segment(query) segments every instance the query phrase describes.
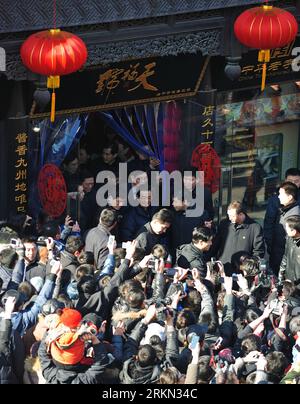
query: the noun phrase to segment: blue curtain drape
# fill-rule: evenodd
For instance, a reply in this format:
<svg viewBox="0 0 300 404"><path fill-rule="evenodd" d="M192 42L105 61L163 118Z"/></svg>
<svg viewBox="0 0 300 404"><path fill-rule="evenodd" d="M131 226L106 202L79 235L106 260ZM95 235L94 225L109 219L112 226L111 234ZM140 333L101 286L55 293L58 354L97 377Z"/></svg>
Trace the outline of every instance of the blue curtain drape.
<svg viewBox="0 0 300 404"><path fill-rule="evenodd" d="M142 105L105 112L101 112L101 116L106 123L133 148L147 156L159 159L160 163L160 170L164 169L163 136L163 103L156 104Z"/></svg>
<svg viewBox="0 0 300 404"><path fill-rule="evenodd" d="M55 164L59 167L67 155L71 148L73 148L77 144L84 133L85 133L88 115L77 116L77 115L64 118L57 119L55 125L50 125L48 119L41 122L40 138L41 142L40 149L40 167L47 163Z"/></svg>
<svg viewBox="0 0 300 404"><path fill-rule="evenodd" d="M75 147L85 132L88 118L88 114L61 118L57 118L54 124L50 123L49 119L46 119L40 122L40 154L37 160L36 155L37 151L34 147L34 158L30 159L30 172L29 195L29 210L31 215L36 216L41 209L37 186L36 186L39 173L41 168L48 163L54 164L60 167L71 148ZM30 135L36 139L36 132Z"/></svg>

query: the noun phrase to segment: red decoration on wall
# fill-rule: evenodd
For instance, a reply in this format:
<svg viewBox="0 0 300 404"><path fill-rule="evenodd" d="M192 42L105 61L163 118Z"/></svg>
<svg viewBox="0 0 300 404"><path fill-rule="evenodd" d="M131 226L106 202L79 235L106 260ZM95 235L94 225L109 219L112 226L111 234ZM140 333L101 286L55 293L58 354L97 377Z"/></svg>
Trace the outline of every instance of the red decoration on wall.
<svg viewBox="0 0 300 404"><path fill-rule="evenodd" d="M38 182L38 189L41 202L43 208L47 214L54 218L61 216L64 212L66 208L67 198L67 189L65 181L63 176L61 172L58 167L52 164L45 164L39 173Z"/></svg>
<svg viewBox="0 0 300 404"><path fill-rule="evenodd" d="M175 101L171 101L165 105L165 111L163 123L164 160L165 164L164 169L170 173L174 171L179 169L180 149L180 140L181 118L182 114L181 110L179 106Z"/></svg>
<svg viewBox="0 0 300 404"><path fill-rule="evenodd" d="M199 144L194 150L192 154L191 165L196 168L200 171L204 171L204 185L210 189L211 193L218 192L221 173L221 161L218 155L214 149L208 144Z"/></svg>
<svg viewBox="0 0 300 404"><path fill-rule="evenodd" d="M287 45L293 41L297 35L298 31L298 23L294 16L286 10L268 5L265 5L249 9L240 14L236 20L234 26L234 31L237 38L243 45L252 48L260 49L258 61L263 63L262 80L261 90L265 89L266 71L266 63L270 61L270 49L278 48Z"/></svg>
<svg viewBox="0 0 300 404"><path fill-rule="evenodd" d="M71 33L57 29L52 29L35 33L29 36L22 45L20 51L22 62L27 68L35 73L48 76L47 87L53 90L52 96L51 113L51 122L53 122L55 117L55 94L54 90L60 86L60 76L72 73L80 69L87 59L87 49L84 42L77 36Z"/></svg>

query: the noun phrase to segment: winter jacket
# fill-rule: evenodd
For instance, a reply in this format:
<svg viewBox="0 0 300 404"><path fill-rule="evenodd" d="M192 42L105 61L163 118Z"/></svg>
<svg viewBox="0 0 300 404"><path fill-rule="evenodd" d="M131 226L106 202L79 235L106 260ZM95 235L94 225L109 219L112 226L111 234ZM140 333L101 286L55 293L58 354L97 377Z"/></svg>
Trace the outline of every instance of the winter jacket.
<svg viewBox="0 0 300 404"><path fill-rule="evenodd" d="M46 302L48 300L52 298L53 291L55 285L56 275L50 274L38 296L35 301L34 304L23 310L16 312L12 313L12 323L13 329L19 332L22 337L28 329L32 327L36 323L38 315L41 311L43 306Z"/></svg>
<svg viewBox="0 0 300 404"><path fill-rule="evenodd" d="M201 216L193 217L189 217L186 215L186 211L174 211L174 218L172 222L171 233L171 243L172 251L176 251L178 247L184 244L192 243L192 237L193 229L200 226L204 225L204 222L209 220L209 214L205 210Z"/></svg>
<svg viewBox="0 0 300 404"><path fill-rule="evenodd" d="M31 263L26 266L26 262L25 265L26 270L25 275L25 280L29 282L30 282L31 279L35 277L40 277L43 279L47 278L46 277L46 270L45 266L41 264L36 261L36 262Z"/></svg>
<svg viewBox="0 0 300 404"><path fill-rule="evenodd" d="M18 380L14 372L12 359L11 342L11 335L12 329L11 320L5 320L3 319L0 323L0 384L18 384Z"/></svg>
<svg viewBox="0 0 300 404"><path fill-rule="evenodd" d="M196 247L193 243L183 245L178 248L176 254L176 265L183 268L191 268L189 269L197 268L200 272L202 277L205 278L207 269L203 252Z"/></svg>
<svg viewBox="0 0 300 404"><path fill-rule="evenodd" d="M5 292L7 289L7 287L12 277L12 269L9 268L2 265L0 265L0 278L1 278L3 282L1 290L1 292Z"/></svg>
<svg viewBox="0 0 300 404"><path fill-rule="evenodd" d="M80 368L71 370L66 367L57 367L49 356L44 339L41 343L38 351L42 369L43 376L48 384L101 384L102 380L102 375L106 368L111 362L103 344L101 343L93 346L94 350L94 362L86 371L82 371Z"/></svg>
<svg viewBox="0 0 300 404"><path fill-rule="evenodd" d="M65 290L69 283L75 278L76 270L79 265L78 261L74 255L65 250L61 252L61 257L60 261L62 265L63 270L62 272L60 284L62 290Z"/></svg>
<svg viewBox="0 0 300 404"><path fill-rule="evenodd" d="M12 330L12 321L2 318L0 320L0 384L18 384L22 383L24 367L25 353L24 346L22 341L18 332Z"/></svg>
<svg viewBox="0 0 300 404"><path fill-rule="evenodd" d="M275 226L274 227L271 250L270 261L270 265L274 273L278 274L279 267L284 254L285 249L286 237L286 232L285 228L286 220L291 216L296 215L300 215L300 208L297 201L296 202L286 207L281 207L278 211L278 213Z"/></svg>
<svg viewBox="0 0 300 404"><path fill-rule="evenodd" d="M264 221L263 230L264 228L264 235L268 250L269 254L271 251L272 241L275 229L276 222L280 206L280 201L278 195L278 193L277 193L273 195L268 199ZM300 191L298 194L298 203L300 206Z"/></svg>
<svg viewBox="0 0 300 404"><path fill-rule="evenodd" d="M300 290L300 239L294 239L290 237L287 237L284 255L280 265L280 272L284 279L290 280L294 282L298 290Z"/></svg>
<svg viewBox="0 0 300 404"><path fill-rule="evenodd" d="M265 249L262 229L260 225L246 215L245 221L241 224L237 225L233 224L227 219L221 221L217 234L214 240L213 245L210 251L210 255L217 257L218 260L221 260L225 268L226 275L231 275L233 271L231 266L233 255L245 252L258 257L263 257L265 253Z"/></svg>
<svg viewBox="0 0 300 404"><path fill-rule="evenodd" d="M124 215L122 221L120 225L120 238L122 242L130 241L134 240L137 235L139 231L146 223L150 222L157 209L153 207L146 208L140 207L142 206L138 206L134 208L133 207L129 208L127 212Z"/></svg>
<svg viewBox="0 0 300 404"><path fill-rule="evenodd" d="M136 247L140 248L145 251L145 255L147 255L151 253L153 247L157 244L166 244L165 239L165 235L159 235L154 233L149 222L144 225L138 232L136 239L137 242Z"/></svg>
<svg viewBox="0 0 300 404"><path fill-rule="evenodd" d="M124 346L124 365L120 375L121 384L152 384L157 382L162 371L165 367L170 366L178 359L178 349L176 333L174 327L168 328L167 326L165 358L161 363L154 365L142 368L135 359L135 355L137 354L142 339L148 326L141 322L142 323L137 324Z"/></svg>
<svg viewBox="0 0 300 404"><path fill-rule="evenodd" d="M129 268L130 261L126 258L118 270L111 279L107 286L104 289L97 292L92 295L80 310L83 315L88 314L86 313L94 312L104 319L107 319L111 314L111 310L114 303L118 296L118 289L120 284L131 277L131 268Z"/></svg>
<svg viewBox="0 0 300 404"><path fill-rule="evenodd" d="M85 251L93 253L96 264L98 270L102 270L101 269L107 257L109 252L107 247L107 243L109 238L110 233L107 228L99 224L98 226L90 230L87 235L86 240Z"/></svg>

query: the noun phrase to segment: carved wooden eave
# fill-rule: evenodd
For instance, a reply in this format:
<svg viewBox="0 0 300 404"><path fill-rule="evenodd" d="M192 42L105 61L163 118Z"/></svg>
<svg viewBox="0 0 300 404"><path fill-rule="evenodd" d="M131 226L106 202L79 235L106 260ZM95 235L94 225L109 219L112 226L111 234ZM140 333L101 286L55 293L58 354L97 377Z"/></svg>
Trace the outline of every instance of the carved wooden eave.
<svg viewBox="0 0 300 404"><path fill-rule="evenodd" d="M75 33L81 37L87 45L89 54L86 66L96 65L101 63L105 64L131 58L135 59L153 56L176 55L183 52L191 53L200 51L206 55L226 54L226 38L228 38L232 15L239 10L241 6L261 4L261 1L247 0L138 0L109 0L85 0L60 0L57 4L57 26ZM0 17L0 46L6 50L6 75L8 79L21 80L30 79L31 75L22 64L19 55L19 50L22 43L33 31L50 28L52 23L53 7L52 1L18 0L1 0L4 4ZM295 7L296 0L288 0L283 3L287 6ZM282 2L272 1L281 5Z"/></svg>

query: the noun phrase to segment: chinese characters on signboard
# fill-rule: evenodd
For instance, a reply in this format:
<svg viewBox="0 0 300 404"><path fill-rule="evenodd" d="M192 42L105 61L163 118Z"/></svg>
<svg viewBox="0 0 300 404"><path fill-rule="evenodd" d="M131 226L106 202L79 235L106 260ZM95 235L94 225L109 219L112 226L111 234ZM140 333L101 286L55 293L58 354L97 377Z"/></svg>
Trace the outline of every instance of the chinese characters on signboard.
<svg viewBox="0 0 300 404"><path fill-rule="evenodd" d="M213 105L202 106L202 111L200 121L201 119L201 143L204 144L209 144L213 145L214 141L215 125L215 106Z"/></svg>
<svg viewBox="0 0 300 404"><path fill-rule="evenodd" d="M290 72L293 58L292 59L291 54L294 44L294 42L282 48L276 48L271 50L270 61L267 65L267 75L271 75L282 74L286 71ZM263 63L250 63L242 66L241 77L240 75L239 81L248 80L251 78L259 77L262 73Z"/></svg>
<svg viewBox="0 0 300 404"><path fill-rule="evenodd" d="M146 90L157 92L159 91L158 88L151 84L147 81L149 77L155 75L155 71L156 61L145 65L144 67L139 63L130 66L127 70L118 68L110 69L103 73L99 75L99 79L97 83L96 93L104 93L105 91L109 92L115 89L122 83L126 86L128 92L135 91L141 86Z"/></svg>
<svg viewBox="0 0 300 404"><path fill-rule="evenodd" d="M199 90L200 85L206 71L210 58L209 56L205 57L199 52L194 54L183 54L175 56L153 57L144 59L123 61L103 66L94 66L90 68L64 77L57 92L58 96L56 108L57 114L96 111L123 107L131 105L149 103L195 96ZM39 118L48 116L49 112L39 111L37 104L30 113L31 117Z"/></svg>
<svg viewBox="0 0 300 404"><path fill-rule="evenodd" d="M27 188L28 166L28 162L27 158L28 154L28 150L27 141L28 137L27 133L23 132L18 132L15 137L15 162L14 166L15 170L14 183L14 197L15 205L17 213L26 212L27 206Z"/></svg>

